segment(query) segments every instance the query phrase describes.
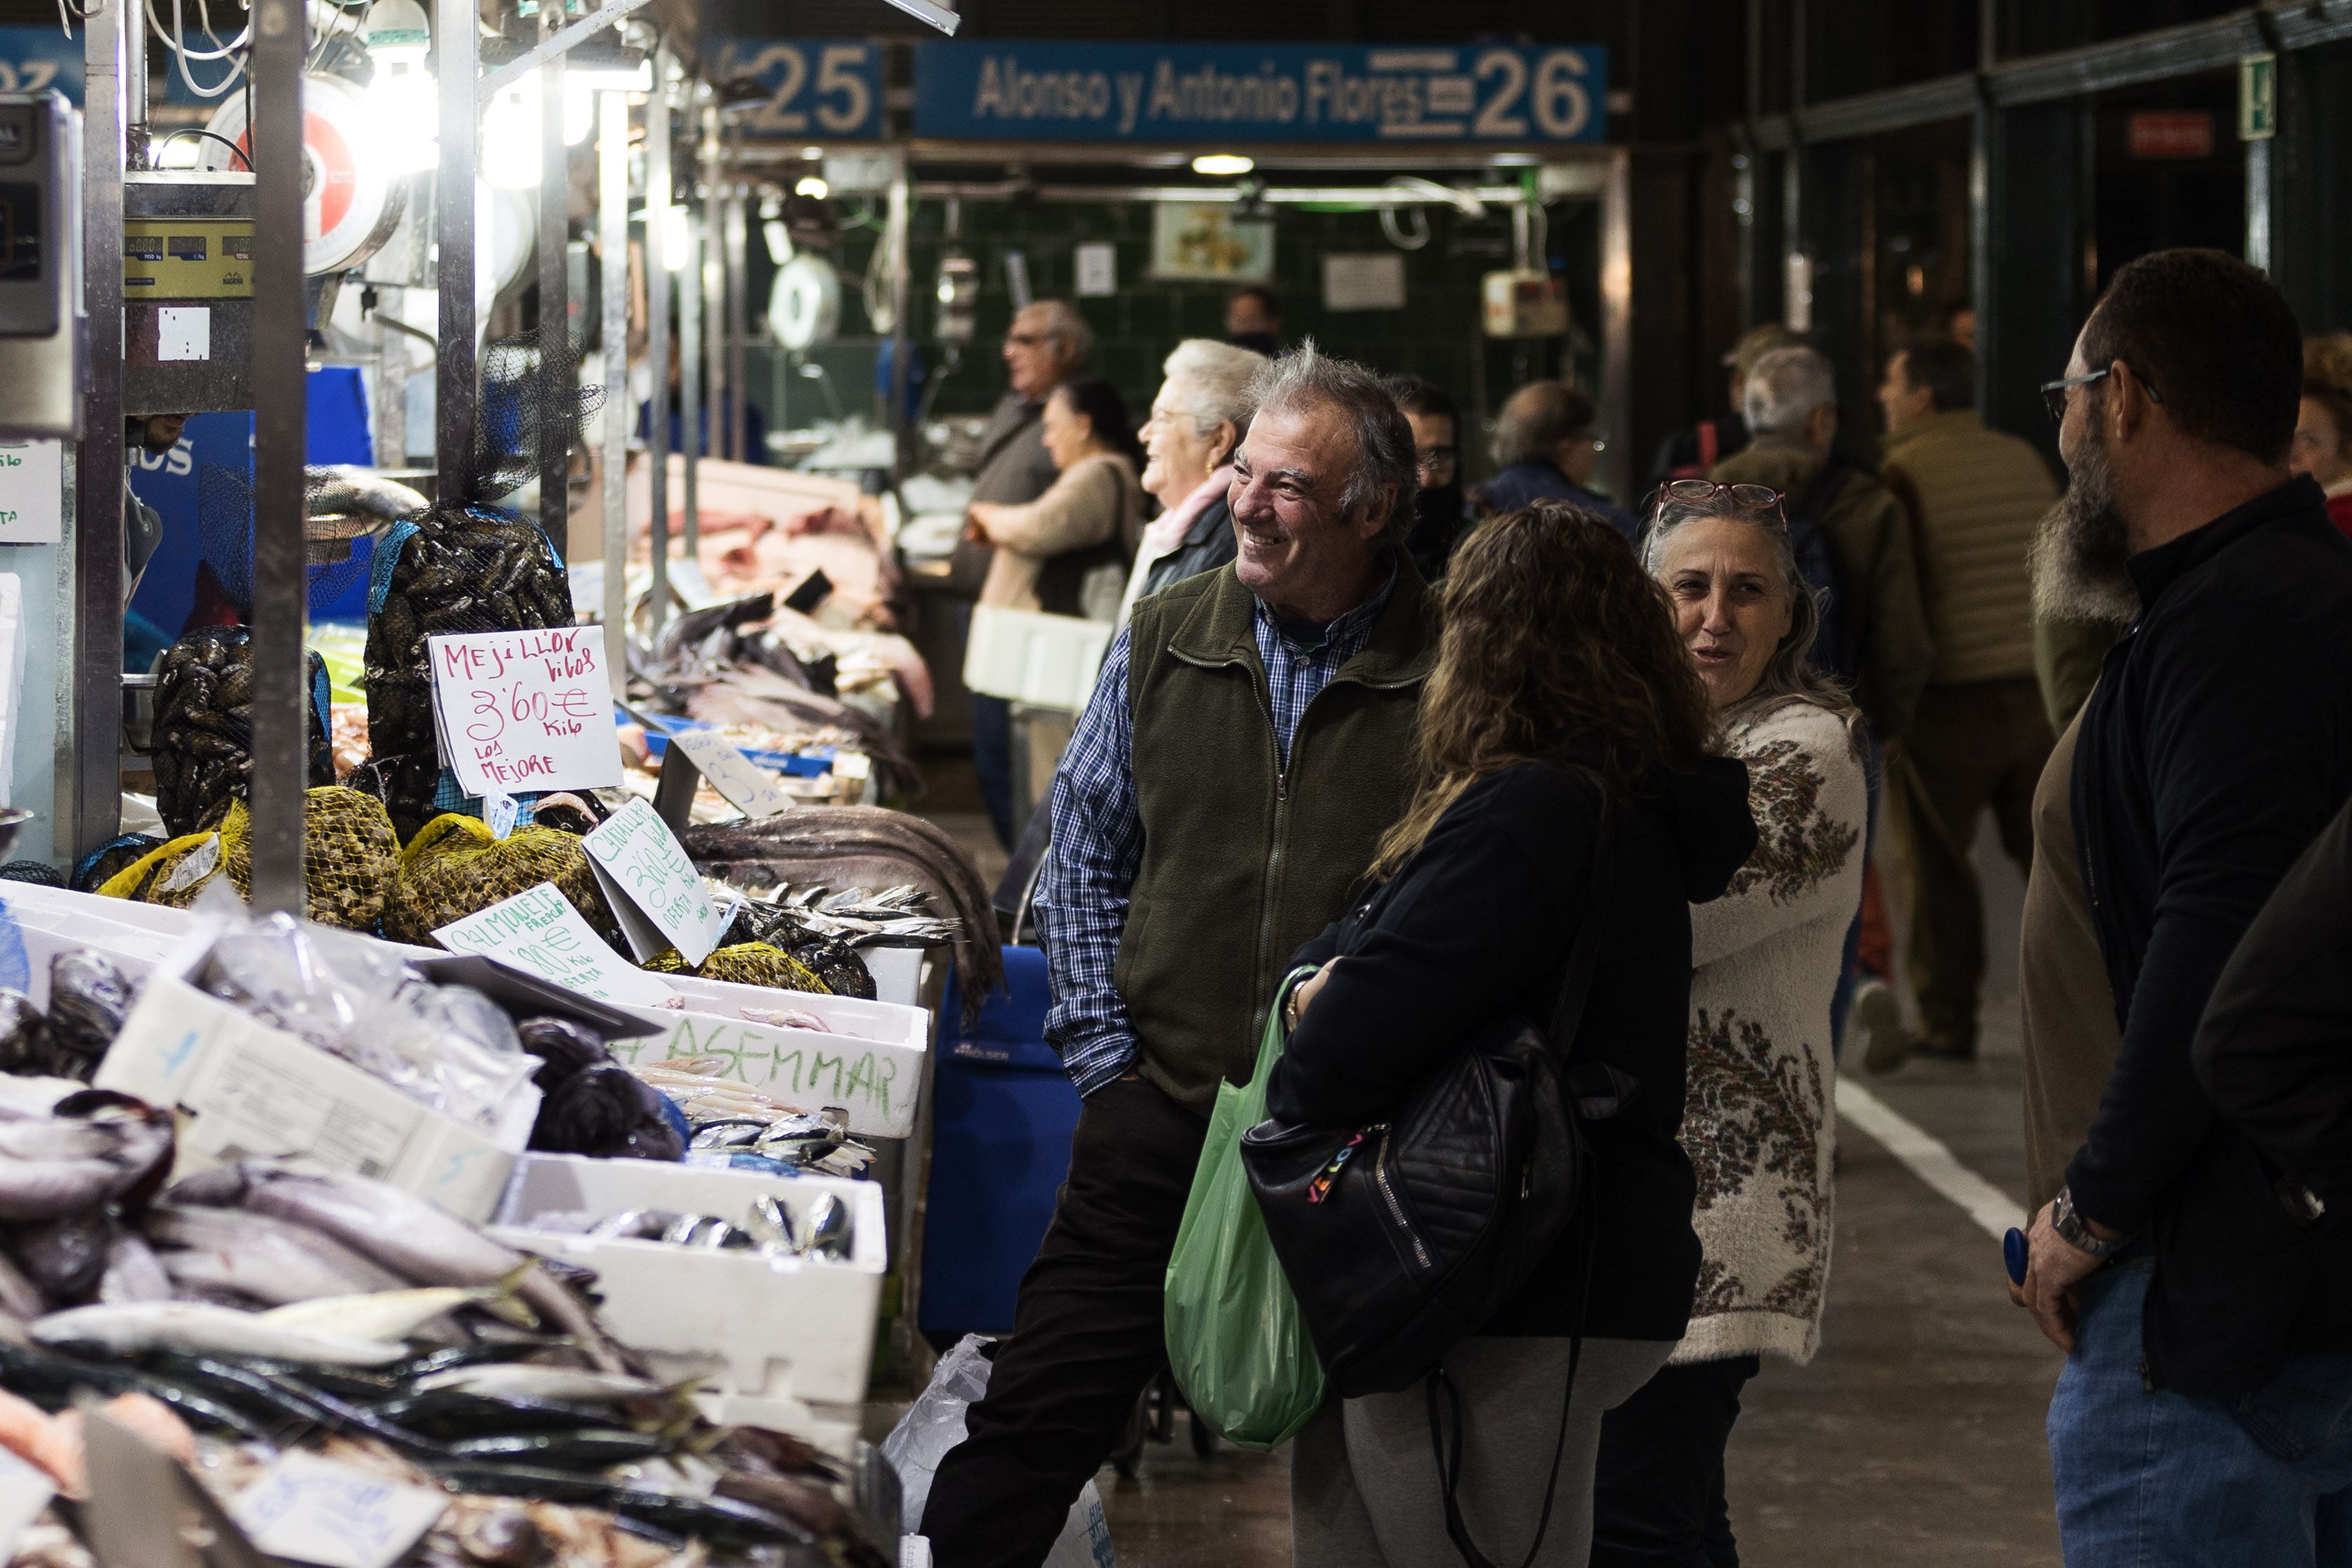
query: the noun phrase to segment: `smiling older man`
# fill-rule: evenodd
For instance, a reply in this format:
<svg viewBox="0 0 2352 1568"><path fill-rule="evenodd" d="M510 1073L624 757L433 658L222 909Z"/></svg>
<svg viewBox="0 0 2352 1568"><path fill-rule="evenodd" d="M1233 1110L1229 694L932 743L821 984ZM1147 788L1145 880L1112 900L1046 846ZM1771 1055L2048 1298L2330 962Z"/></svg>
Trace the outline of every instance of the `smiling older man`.
<svg viewBox="0 0 2352 1568"><path fill-rule="evenodd" d="M1233 463L1236 561L1142 600L1109 655L1055 783L1053 855L1037 904L1055 988L1046 1030L1085 1100L1067 1181L982 1399L938 1473L922 1525L940 1568L1038 1564L1047 1553L1074 1498L1115 1447L1143 1386L1164 1362L1162 1283L1220 1080L1245 1081L1276 985L1294 949L1336 917L1411 792L1415 706L1435 654L1427 591L1397 542L1413 514L1415 458L1410 426L1374 375L1306 346L1261 372L1252 388L1257 413Z"/></svg>

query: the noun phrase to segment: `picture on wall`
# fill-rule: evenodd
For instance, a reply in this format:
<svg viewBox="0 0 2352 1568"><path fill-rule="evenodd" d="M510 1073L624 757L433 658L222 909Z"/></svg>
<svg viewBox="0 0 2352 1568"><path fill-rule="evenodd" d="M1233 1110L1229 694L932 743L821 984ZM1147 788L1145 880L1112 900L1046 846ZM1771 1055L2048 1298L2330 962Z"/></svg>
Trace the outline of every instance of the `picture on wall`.
<svg viewBox="0 0 2352 1568"><path fill-rule="evenodd" d="M1154 205L1151 275L1157 279L1264 283L1272 278L1274 259L1274 226L1270 220L1234 220L1230 205L1218 203L1161 203Z"/></svg>

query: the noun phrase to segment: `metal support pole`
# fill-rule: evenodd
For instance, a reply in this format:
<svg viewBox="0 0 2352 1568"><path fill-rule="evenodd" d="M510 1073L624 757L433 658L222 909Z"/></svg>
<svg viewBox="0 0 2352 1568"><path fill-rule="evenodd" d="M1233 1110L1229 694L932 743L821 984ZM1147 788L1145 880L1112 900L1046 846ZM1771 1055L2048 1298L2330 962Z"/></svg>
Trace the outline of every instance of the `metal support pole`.
<svg viewBox="0 0 2352 1568"><path fill-rule="evenodd" d="M725 211L727 381L734 396L727 410L729 456L740 462L763 462L765 455L750 451L746 348L749 334L746 271L747 231L746 197L741 184L732 185Z"/></svg>
<svg viewBox="0 0 2352 1568"><path fill-rule="evenodd" d="M645 259L647 308L647 354L651 381L646 438L650 508L649 529L651 580L646 638L656 645L668 612L668 508L670 293L666 239L671 194L669 79L674 59L666 39L656 47L654 61L654 88L646 110L646 174Z"/></svg>
<svg viewBox="0 0 2352 1568"><path fill-rule="evenodd" d="M1631 236L1630 152L1621 147L1612 152L1601 203L1601 405L1608 430L1630 432L1632 424L1633 280ZM1635 479L1632 440L1621 437L1611 440L1604 455L1604 478L1616 496L1631 505Z"/></svg>
<svg viewBox="0 0 2352 1568"><path fill-rule="evenodd" d="M2245 227L2245 258L2248 264L2267 273L2273 269L2273 138L2259 138L2244 142L2246 203Z"/></svg>
<svg viewBox="0 0 2352 1568"><path fill-rule="evenodd" d="M738 458L728 440L721 415L728 406L727 395L733 387L725 353L724 264L724 191L719 174L721 164L718 111L708 89L703 89L699 167L702 178L698 230L699 268L696 275L703 329L705 435L697 446L698 456ZM695 519L698 539L698 506Z"/></svg>
<svg viewBox="0 0 2352 1568"><path fill-rule="evenodd" d="M541 155L537 246L540 357L541 361L539 451L541 525L551 542L569 558L568 519L570 446L576 424L578 384L572 355L568 294L569 159L563 133L566 113L565 56L554 52L539 67ZM541 7L544 29L551 35L562 21L563 6L548 3Z"/></svg>
<svg viewBox="0 0 2352 1568"><path fill-rule="evenodd" d="M436 420L439 497L445 501L469 498L474 484L478 413L476 256L478 27L478 0L435 0L435 29L439 112L439 171L436 182L438 319Z"/></svg>
<svg viewBox="0 0 2352 1568"><path fill-rule="evenodd" d="M704 301L700 216L688 193L684 253L678 271L679 287L680 415L683 484L681 534L685 558L690 562L698 559L698 467L706 435L701 387L704 362L703 305Z"/></svg>
<svg viewBox="0 0 2352 1568"><path fill-rule="evenodd" d="M124 555L125 428L123 416L122 224L123 210L125 5L93 6L86 21L83 153L83 286L89 342L83 440L78 447L74 569L71 775L56 783L52 843L61 857L80 858L119 832Z"/></svg>
<svg viewBox="0 0 2352 1568"><path fill-rule="evenodd" d="M908 412L911 380L912 336L909 320L908 251L907 237L911 219L911 184L903 159L895 172L887 191L886 247L895 236L897 248L887 282L891 300L890 363L887 421L894 437L894 479L904 479L914 468L916 436Z"/></svg>
<svg viewBox="0 0 2352 1568"><path fill-rule="evenodd" d="M256 910L299 913L304 907L303 831L307 769L304 635L306 577L304 465L306 456L303 87L306 28L303 0L256 0L249 65L254 85L252 143L256 174L253 379L256 401L251 810L251 899Z"/></svg>
<svg viewBox="0 0 2352 1568"><path fill-rule="evenodd" d="M147 130L149 105L146 30L136 15L132 25L123 31L122 79L124 107L126 167L145 169L150 163Z"/></svg>
<svg viewBox="0 0 2352 1568"><path fill-rule="evenodd" d="M626 566L625 468L633 399L629 393L627 354L628 325L627 212L629 106L625 91L607 90L600 94L599 184L599 238L602 260L600 331L606 396L603 416L603 479L604 621L608 640L608 663L614 697L626 695Z"/></svg>

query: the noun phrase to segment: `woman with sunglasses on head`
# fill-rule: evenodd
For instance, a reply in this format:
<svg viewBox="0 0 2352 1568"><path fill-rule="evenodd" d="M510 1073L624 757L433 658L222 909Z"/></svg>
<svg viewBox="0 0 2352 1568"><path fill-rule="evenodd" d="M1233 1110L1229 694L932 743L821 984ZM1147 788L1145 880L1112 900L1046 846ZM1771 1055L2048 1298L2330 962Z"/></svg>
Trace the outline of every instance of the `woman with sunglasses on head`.
<svg viewBox="0 0 2352 1568"><path fill-rule="evenodd" d="M1585 1568L1593 1450L1602 1413L1648 1380L1685 1329L1700 1249L1691 1229L1692 1169L1679 1144L1691 901L1717 895L1756 843L1743 769L1715 752L1710 705L1674 634L1664 597L1613 525L1582 510L1545 503L1487 521L1461 544L1444 584L1441 650L1422 698L1418 793L1370 869L1378 884L1356 910L1302 951L1296 962L1331 961L1295 995L1293 1033L1268 1078L1268 1116L1295 1126L1359 1129L1399 1113L1418 1084L1505 1019L1551 1020L1586 931L1590 983L1567 1059L1623 1073L1622 1110L1589 1126L1590 1195L1494 1315L1445 1352L1443 1366L1459 1405L1448 1441L1459 1478L1449 1492L1430 1429L1435 1384L1332 1401L1297 1438L1292 1466L1295 1560L1300 1568L1421 1568L1461 1560L1447 1525L1449 1494L1478 1551L1496 1563Z"/></svg>
<svg viewBox="0 0 2352 1568"><path fill-rule="evenodd" d="M1808 663L1819 614L1793 556L1780 495L1767 487L1675 480L1652 499L1643 559L1671 598L1678 631L1723 727L1727 752L1746 763L1758 844L1723 897L1694 907L1686 1091L1679 1136L1697 1175L1695 1225L1704 1254L1689 1326L1664 1370L1604 1419L1596 1473L1592 1568L1735 1568L1738 1560L1725 1500L1724 1455L1744 1386L1769 1352L1803 1364L1817 1349L1831 1248L1834 1071L1829 1025L1845 937L1861 899L1865 788L1852 700Z"/></svg>

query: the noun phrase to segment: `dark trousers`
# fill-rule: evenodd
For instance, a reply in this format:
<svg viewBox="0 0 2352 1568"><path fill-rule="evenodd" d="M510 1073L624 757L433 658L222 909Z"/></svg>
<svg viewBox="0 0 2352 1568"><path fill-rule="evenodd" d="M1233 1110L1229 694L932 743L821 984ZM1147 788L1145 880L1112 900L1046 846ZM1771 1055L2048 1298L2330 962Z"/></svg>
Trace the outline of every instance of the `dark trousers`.
<svg viewBox="0 0 2352 1568"><path fill-rule="evenodd" d="M986 812L1000 844L1009 851L1013 843L1013 773L1011 704L1005 700L976 692L970 694L974 772Z"/></svg>
<svg viewBox="0 0 2352 1568"><path fill-rule="evenodd" d="M936 1474L922 1522L939 1568L1035 1568L1049 1552L1079 1491L1116 1447L1144 1386L1164 1363L1163 1280L1207 1129L1205 1121L1139 1077L1118 1079L1086 1100L1075 1135L1070 1170L1046 1237L1019 1290L1013 1335L997 1350L986 1396L968 1412L966 1441L949 1451Z"/></svg>
<svg viewBox="0 0 2352 1568"><path fill-rule="evenodd" d="M1979 818L1990 810L2003 847L2023 876L2031 869L2032 795L2054 742L2037 682L2028 677L1955 686L1930 686L1921 696L1911 726L1895 748L1886 798L1889 822L1911 874L1909 975L1920 1006L1924 1043L1943 1051L1973 1054L1977 1043L1979 995L1986 965L1984 915L1972 853Z"/></svg>
<svg viewBox="0 0 2352 1568"><path fill-rule="evenodd" d="M1759 1372L1759 1358L1753 1356L1666 1366L1629 1400L1604 1415L1596 1470L1591 1568L1738 1568L1737 1550L1728 1521L1725 1492L1725 1454L1745 1384Z"/></svg>

